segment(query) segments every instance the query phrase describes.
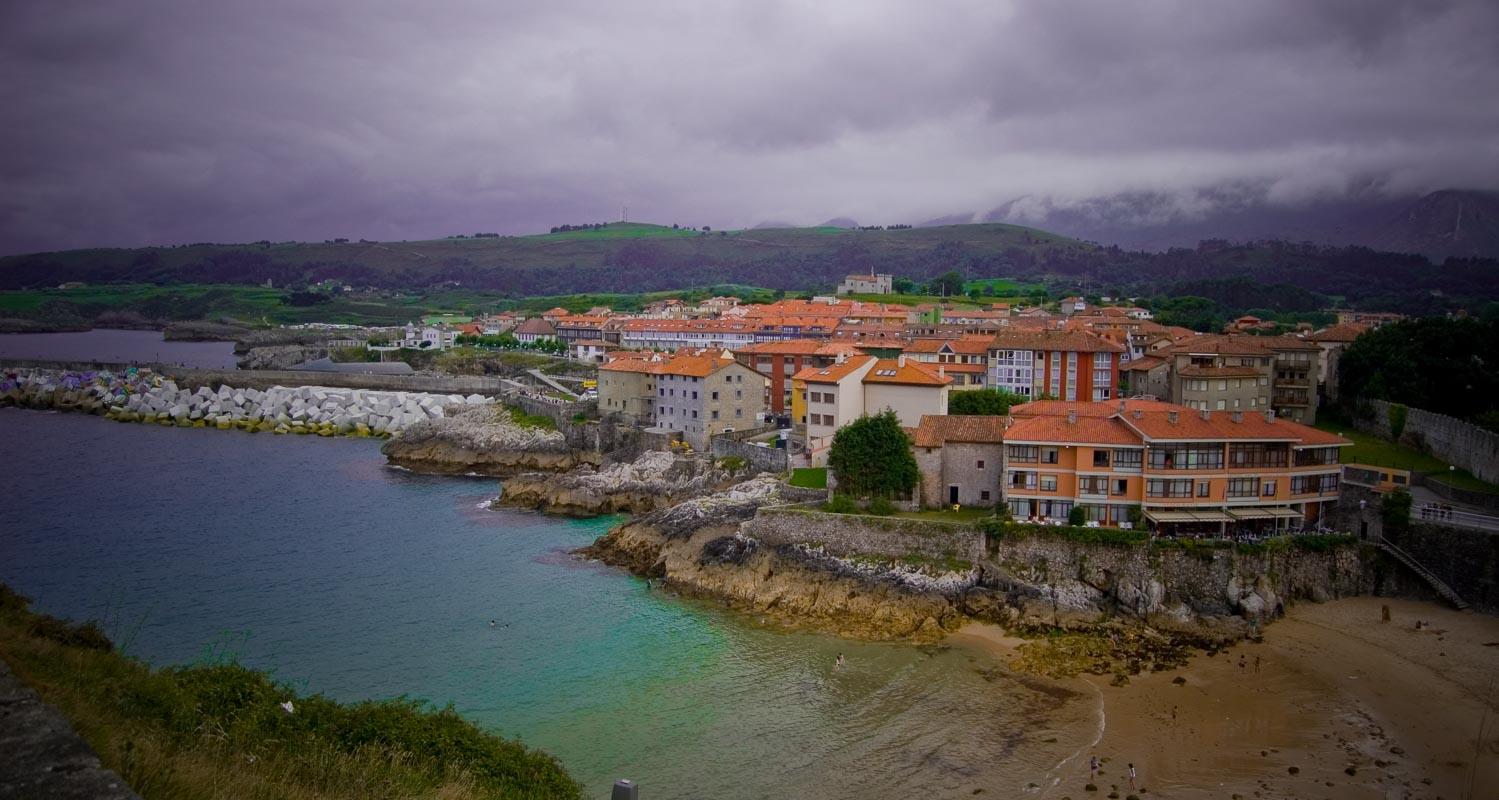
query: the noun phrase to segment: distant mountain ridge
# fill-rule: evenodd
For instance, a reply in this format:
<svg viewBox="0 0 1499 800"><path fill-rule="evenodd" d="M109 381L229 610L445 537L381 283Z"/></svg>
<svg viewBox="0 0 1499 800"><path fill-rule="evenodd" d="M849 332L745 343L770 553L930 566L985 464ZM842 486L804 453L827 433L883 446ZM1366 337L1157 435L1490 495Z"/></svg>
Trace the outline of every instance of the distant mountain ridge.
<svg viewBox="0 0 1499 800"><path fill-rule="evenodd" d="M1311 242L1330 245L1356 245L1384 251L1422 254L1437 263L1449 257L1499 257L1499 192L1447 189L1420 196L1390 198L1367 194L1294 206L1270 203L1259 194L1230 187L1204 190L1186 196L1146 192L1123 193L1074 202L1058 202L1045 197L1022 196L982 214L983 221L1031 225L1087 241L1133 249L1160 251L1175 247L1193 247L1205 240Z"/></svg>

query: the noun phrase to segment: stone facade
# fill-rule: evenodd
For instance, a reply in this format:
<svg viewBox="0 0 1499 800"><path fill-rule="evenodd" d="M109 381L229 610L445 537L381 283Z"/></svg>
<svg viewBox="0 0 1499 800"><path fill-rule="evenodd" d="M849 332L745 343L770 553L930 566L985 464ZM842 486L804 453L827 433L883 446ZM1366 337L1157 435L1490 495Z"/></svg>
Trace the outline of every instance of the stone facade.
<svg viewBox="0 0 1499 800"><path fill-rule="evenodd" d="M1409 408L1406 423L1400 439L1436 457L1467 470L1479 479L1492 483L1499 483L1499 435L1458 419L1415 408ZM1389 418L1390 403L1380 400L1368 400L1369 412L1355 421L1356 428L1392 439Z"/></svg>
<svg viewBox="0 0 1499 800"><path fill-rule="evenodd" d="M923 507L938 508L958 503L965 507L993 507L1001 500L1000 479L1003 473L1002 465L1003 445L999 443L947 442L938 447L913 447L921 474L920 499Z"/></svg>
<svg viewBox="0 0 1499 800"><path fill-rule="evenodd" d="M764 447L724 436L714 436L711 441L711 454L716 459L733 456L744 460L751 474L761 472L780 474L789 471L788 452L785 448Z"/></svg>

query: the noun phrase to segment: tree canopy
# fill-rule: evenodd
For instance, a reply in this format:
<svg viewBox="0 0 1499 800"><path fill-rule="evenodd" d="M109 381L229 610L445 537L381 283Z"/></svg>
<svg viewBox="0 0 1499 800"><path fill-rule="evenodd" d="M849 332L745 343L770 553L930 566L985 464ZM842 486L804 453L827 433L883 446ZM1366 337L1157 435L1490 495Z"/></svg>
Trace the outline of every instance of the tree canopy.
<svg viewBox="0 0 1499 800"><path fill-rule="evenodd" d="M1025 402L1025 398L1002 389L982 389L977 390L954 391L949 395L948 411L949 415L1002 415L1007 414L1011 406Z"/></svg>
<svg viewBox="0 0 1499 800"><path fill-rule="evenodd" d="M1499 323L1471 319L1424 318L1387 325L1360 335L1338 358L1339 396L1354 402L1363 398L1380 399L1471 421L1499 407L1499 363Z"/></svg>
<svg viewBox="0 0 1499 800"><path fill-rule="evenodd" d="M836 477L838 492L861 496L893 497L904 495L915 486L919 478L919 470L911 449L911 441L893 411L887 410L875 416L863 416L835 432L830 452L828 465Z"/></svg>

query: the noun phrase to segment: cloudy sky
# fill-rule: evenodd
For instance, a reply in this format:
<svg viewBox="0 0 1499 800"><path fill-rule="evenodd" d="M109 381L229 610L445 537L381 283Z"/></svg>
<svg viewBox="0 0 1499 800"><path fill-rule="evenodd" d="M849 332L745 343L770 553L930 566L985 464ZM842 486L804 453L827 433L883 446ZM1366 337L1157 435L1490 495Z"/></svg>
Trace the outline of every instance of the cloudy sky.
<svg viewBox="0 0 1499 800"><path fill-rule="evenodd" d="M353 0L51 2L0 3L0 253L85 246L330 238L428 238L470 231L537 232L559 223L613 220L627 204L632 219L723 228L777 220L806 225L842 215L871 225L985 211L1027 194L1064 202L1125 191L1182 192L1227 184L1256 186L1274 203L1300 203L1371 185L1390 193L1499 186L1499 4L1489 0L1149 1L737 2L384 2Z"/></svg>

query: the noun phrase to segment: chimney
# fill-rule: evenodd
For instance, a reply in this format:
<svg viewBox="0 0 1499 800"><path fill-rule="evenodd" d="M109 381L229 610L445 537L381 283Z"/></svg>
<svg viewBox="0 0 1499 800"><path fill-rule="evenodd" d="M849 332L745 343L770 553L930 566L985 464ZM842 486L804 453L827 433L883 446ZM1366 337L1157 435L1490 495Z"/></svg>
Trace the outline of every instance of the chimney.
<svg viewBox="0 0 1499 800"><path fill-rule="evenodd" d="M1231 421L1237 424L1242 423L1243 419L1243 415L1241 411L1233 411L1231 414Z"/></svg>
<svg viewBox="0 0 1499 800"><path fill-rule="evenodd" d="M846 353L841 350L836 353L835 360L835 364L844 364L846 357Z"/></svg>
<svg viewBox="0 0 1499 800"><path fill-rule="evenodd" d="M1264 411L1266 423L1274 423L1275 421L1276 415L1275 411L1273 409Z"/></svg>
<svg viewBox="0 0 1499 800"><path fill-rule="evenodd" d="M939 378L946 378L945 369L945 365L940 365L938 372Z"/></svg>
<svg viewBox="0 0 1499 800"><path fill-rule="evenodd" d="M898 367L903 368L906 364L906 355L903 353L899 354L897 359Z"/></svg>
<svg viewBox="0 0 1499 800"><path fill-rule="evenodd" d="M1125 413L1127 409L1127 405L1125 400L1121 398L1118 404L1118 410L1120 414Z"/></svg>
<svg viewBox="0 0 1499 800"><path fill-rule="evenodd" d="M1167 412L1167 417L1168 423L1173 425L1178 423L1179 415L1179 411L1172 410Z"/></svg>
<svg viewBox="0 0 1499 800"><path fill-rule="evenodd" d="M1076 424L1078 417L1077 411L1074 409L1068 411L1067 418L1068 424Z"/></svg>
<svg viewBox="0 0 1499 800"><path fill-rule="evenodd" d="M1139 420L1143 418L1143 411L1139 409L1135 409L1132 414L1134 419Z"/></svg>
<svg viewBox="0 0 1499 800"><path fill-rule="evenodd" d="M1205 421L1209 420L1211 412L1205 408L1200 410L1201 418Z"/></svg>

